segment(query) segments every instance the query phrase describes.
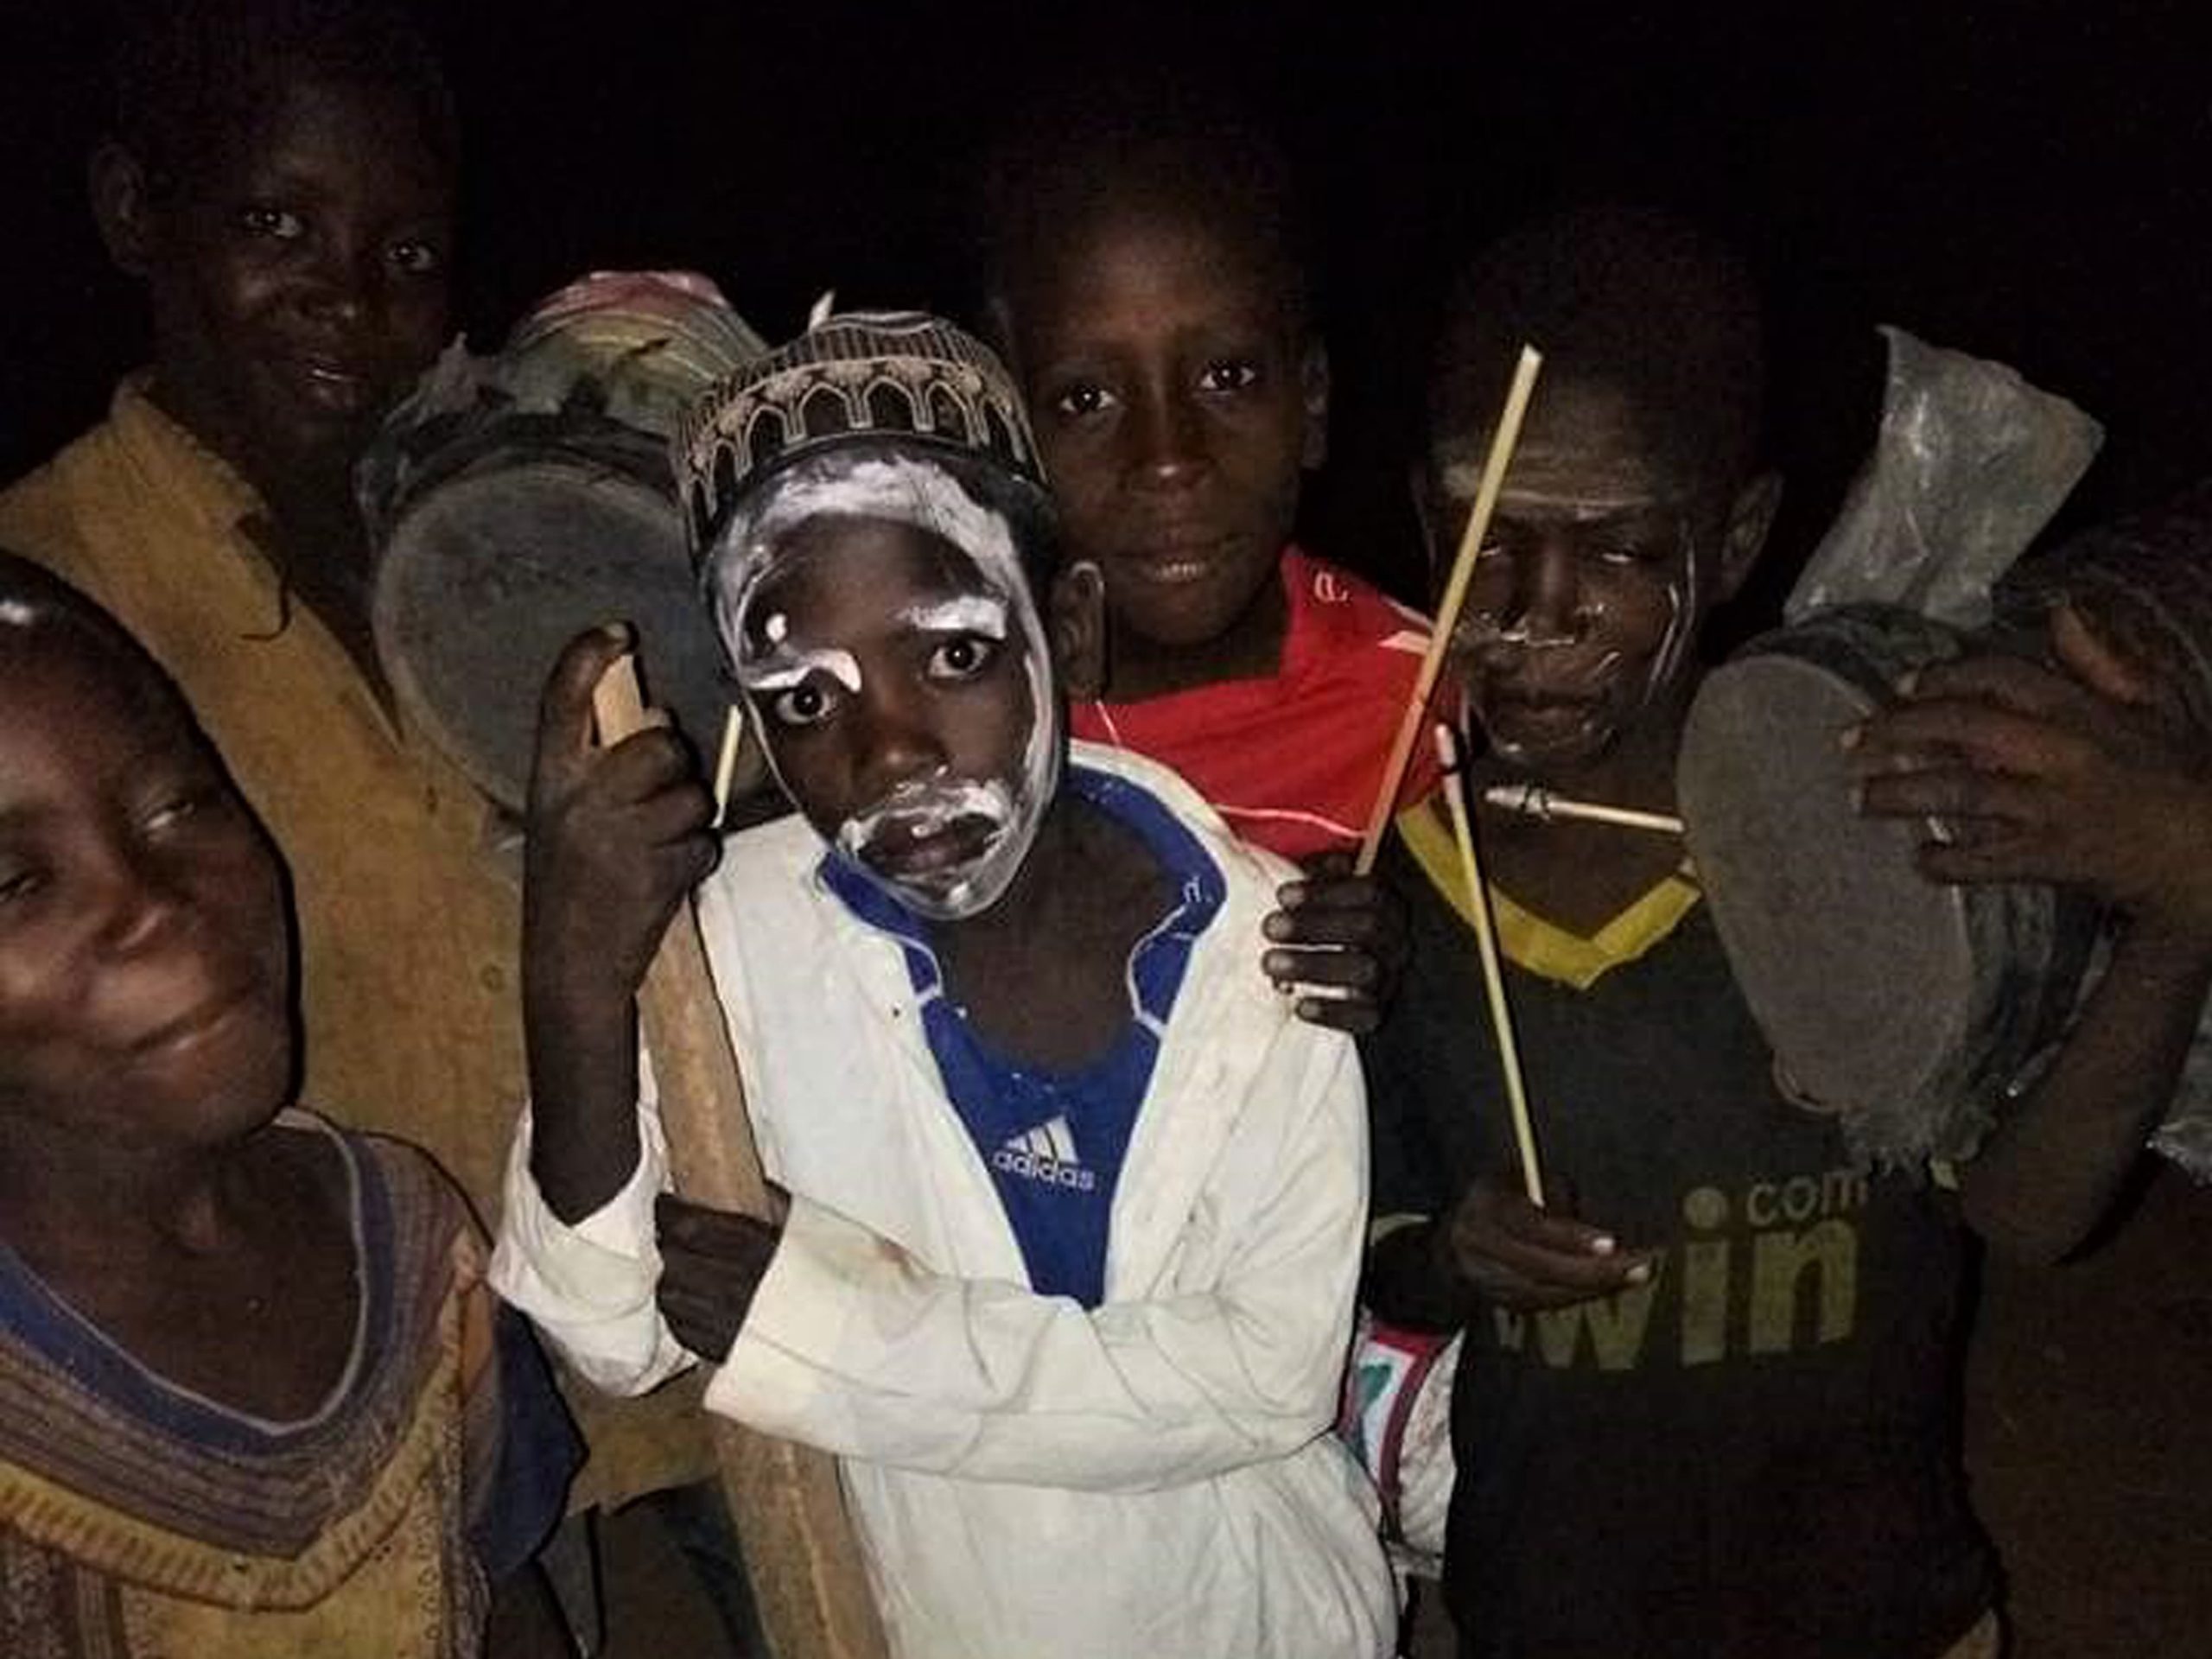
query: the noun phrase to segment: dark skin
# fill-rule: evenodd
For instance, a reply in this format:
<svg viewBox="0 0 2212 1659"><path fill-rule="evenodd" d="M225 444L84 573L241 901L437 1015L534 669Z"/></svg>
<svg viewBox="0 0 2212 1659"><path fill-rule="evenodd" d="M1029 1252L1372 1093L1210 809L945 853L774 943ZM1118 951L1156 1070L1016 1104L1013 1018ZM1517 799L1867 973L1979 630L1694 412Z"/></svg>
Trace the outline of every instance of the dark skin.
<svg viewBox="0 0 2212 1659"><path fill-rule="evenodd" d="M339 1380L351 1347L358 1296L340 1166L319 1139L271 1127L291 1088L290 968L281 880L273 855L179 705L145 673L55 626L9 640L0 696L0 1230L34 1270L85 1317L165 1378L244 1411L285 1421L312 1414Z"/></svg>
<svg viewBox="0 0 2212 1659"><path fill-rule="evenodd" d="M589 741L589 690L627 640L607 631L582 636L563 657L547 686L532 808L525 922L526 994L536 1122L532 1170L556 1214L575 1222L606 1203L637 1166L632 1002L645 965L675 908L712 862L704 794L657 731L601 751ZM858 692L826 672L755 703L756 716L793 803L827 838L908 779L1017 778L1036 709L1017 642L924 627L910 620L915 608L982 591L972 563L936 537L878 520L825 519L805 527L785 545L798 555L761 585L751 612L785 618L792 649L849 652L861 676ZM1130 950L1173 903L1165 877L1132 833L1061 792L1046 808L1027 855L1001 897L981 913L929 925L950 994L1001 1053L1052 1069L1078 1066L1104 1052L1129 1019L1122 969ZM727 1353L776 1245L775 1224L663 1198L659 1206L662 1313L684 1345L706 1356ZM1049 623L1062 683L1078 690L1096 683L1103 613L1096 571L1076 565L1054 587ZM914 880L918 870L892 848L880 879Z"/></svg>
<svg viewBox="0 0 2212 1659"><path fill-rule="evenodd" d="M1143 699L1277 671L1289 617L1278 567L1294 521L1302 473L1325 454L1328 369L1277 251L1192 202L1124 195L1099 203L1023 263L1005 292L1003 321L1073 557L1102 570L1113 628L1105 691L1117 700ZM1332 857L1281 891L1282 909L1268 920L1263 969L1296 999L1300 1018L1358 1033L1374 1029L1403 965L1406 926L1395 898Z"/></svg>
<svg viewBox="0 0 2212 1659"><path fill-rule="evenodd" d="M360 1300L345 1172L322 1137L276 1125L296 1077L291 963L282 874L274 852L172 691L125 648L60 624L22 630L0 623L0 1237L76 1313L167 1382L276 1422L302 1421L321 1408L346 1374ZM516 1659L572 1651L534 1567L498 1586L487 1652Z"/></svg>
<svg viewBox="0 0 2212 1659"><path fill-rule="evenodd" d="M112 143L94 154L91 170L95 219L118 266L146 282L156 327L151 397L252 485L268 507L267 521L252 527L290 584L383 691L369 624L370 555L351 493L351 470L383 413L434 358L446 336L454 195L451 163L400 91L296 77L273 89L259 119L174 165L139 157Z"/></svg>

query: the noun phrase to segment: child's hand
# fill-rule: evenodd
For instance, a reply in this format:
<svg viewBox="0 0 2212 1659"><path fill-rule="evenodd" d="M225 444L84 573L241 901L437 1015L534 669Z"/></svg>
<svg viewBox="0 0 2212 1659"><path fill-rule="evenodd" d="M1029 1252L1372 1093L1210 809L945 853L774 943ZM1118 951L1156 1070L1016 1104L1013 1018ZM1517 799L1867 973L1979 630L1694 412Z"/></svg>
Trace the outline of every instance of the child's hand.
<svg viewBox="0 0 2212 1659"><path fill-rule="evenodd" d="M779 1244L781 1228L753 1217L708 1208L664 1193L657 1201L658 1240L663 1264L658 1291L658 1306L670 1328L687 1350L716 1363L727 1357Z"/></svg>
<svg viewBox="0 0 2212 1659"><path fill-rule="evenodd" d="M1655 1264L1650 1252L1624 1251L1612 1236L1556 1208L1538 1208L1516 1184L1491 1174L1473 1183L1437 1236L1437 1245L1450 1271L1486 1300L1518 1312L1565 1306L1606 1295L1649 1279Z"/></svg>
<svg viewBox="0 0 2212 1659"><path fill-rule="evenodd" d="M712 868L719 848L709 830L714 808L686 744L665 724L601 749L594 738L593 693L603 672L632 646L626 629L604 628L582 634L565 649L549 677L543 696L525 832L525 933L529 973L537 988L563 1002L580 998L589 1006L630 1001L677 907Z"/></svg>
<svg viewBox="0 0 2212 1659"><path fill-rule="evenodd" d="M1855 747L1866 769L1861 810L1881 817L1942 817L1955 832L1923 848L1921 867L1935 880L1948 882L2041 880L2082 887L2129 918L2131 937L2202 952L2212 944L2212 741L2160 707L2149 677L2113 654L2069 607L2054 613L2051 633L2061 671L2017 658L1980 654L1925 671L1896 704L1859 728Z"/></svg>
<svg viewBox="0 0 2212 1659"><path fill-rule="evenodd" d="M1282 908L1267 917L1262 931L1272 946L1262 956L1262 968L1281 989L1296 997L1295 1011L1302 1020L1361 1035L1375 1029L1396 988L1408 952L1407 917L1402 899L1373 877L1352 875L1349 855L1330 854L1315 861L1305 879L1284 885L1277 894Z"/></svg>

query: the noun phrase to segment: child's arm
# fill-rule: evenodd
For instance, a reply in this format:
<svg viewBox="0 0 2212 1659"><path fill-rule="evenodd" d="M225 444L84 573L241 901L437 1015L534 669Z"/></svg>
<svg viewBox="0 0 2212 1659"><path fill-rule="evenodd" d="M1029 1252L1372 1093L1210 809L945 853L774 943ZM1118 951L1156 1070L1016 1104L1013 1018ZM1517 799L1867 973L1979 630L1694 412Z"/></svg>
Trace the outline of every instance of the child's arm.
<svg viewBox="0 0 2212 1659"><path fill-rule="evenodd" d="M1959 823L1959 839L1923 849L1923 868L1944 881L2046 880L2083 887L2113 907L2123 925L2109 967L2047 1073L2015 1106L1961 1179L1968 1221L2007 1253L2050 1261L2076 1247L2103 1216L2173 1092L2212 983L2212 765L2204 738L2156 710L2150 683L2101 645L2072 611L2055 613L2052 637L2064 675L2014 658L1979 657L1926 671L1896 709L1867 723L1859 749L1870 767L1863 807L1882 816L1941 815Z"/></svg>
<svg viewBox="0 0 2212 1659"><path fill-rule="evenodd" d="M643 732L605 751L594 744L590 698L601 674L630 645L625 630L600 630L571 642L550 676L543 702L526 842L524 948L524 1009L532 1103L518 1127L492 1281L503 1296L532 1317L588 1381L612 1392L639 1393L690 1363L658 1316L652 1294L659 1267L650 1249L652 1203L660 1184L660 1147L639 1132L657 1130L657 1118L641 1117L633 998L675 908L712 865L711 805L681 741L668 729Z"/></svg>
<svg viewBox="0 0 2212 1659"><path fill-rule="evenodd" d="M938 1274L868 1229L796 1196L772 1266L741 1320L721 1324L739 1333L708 1395L709 1405L764 1430L868 1461L960 1477L1099 1491L1138 1491L1179 1484L1287 1455L1321 1434L1333 1418L1359 1259L1366 1175L1361 1090L1350 1046L1303 1038L1277 1044L1279 1059L1252 1090L1237 1132L1186 1219L1146 1215L1141 1193L1117 1206L1117 1225L1180 1228L1179 1253L1221 1258L1206 1289L1111 1302L1093 1310L1011 1283Z"/></svg>
<svg viewBox="0 0 2212 1659"><path fill-rule="evenodd" d="M626 629L600 629L571 641L550 675L543 697L526 829L524 938L524 1014L532 1103L531 1173L556 1217L574 1224L602 1207L625 1186L639 1162L636 1136L637 1058L634 997L675 910L713 866L712 802L681 739L664 726L601 750L594 741L591 696L601 674L631 646Z"/></svg>

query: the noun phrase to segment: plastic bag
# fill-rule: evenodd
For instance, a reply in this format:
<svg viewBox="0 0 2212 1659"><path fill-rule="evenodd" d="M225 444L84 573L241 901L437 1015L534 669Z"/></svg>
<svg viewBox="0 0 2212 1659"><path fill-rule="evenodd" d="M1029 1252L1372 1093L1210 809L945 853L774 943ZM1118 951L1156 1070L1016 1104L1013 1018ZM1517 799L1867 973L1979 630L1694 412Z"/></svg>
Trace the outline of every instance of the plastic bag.
<svg viewBox="0 0 2212 1659"><path fill-rule="evenodd" d="M1835 606L1881 603L1904 607L1960 628L1981 629L1992 620L1991 587L2044 528L2093 460L2104 436L2099 423L2066 399L2035 388L2005 365L1928 345L1902 329L1885 326L1888 365L1883 410L1875 448L1853 482L1838 519L1817 547L1784 607L1789 622Z"/></svg>

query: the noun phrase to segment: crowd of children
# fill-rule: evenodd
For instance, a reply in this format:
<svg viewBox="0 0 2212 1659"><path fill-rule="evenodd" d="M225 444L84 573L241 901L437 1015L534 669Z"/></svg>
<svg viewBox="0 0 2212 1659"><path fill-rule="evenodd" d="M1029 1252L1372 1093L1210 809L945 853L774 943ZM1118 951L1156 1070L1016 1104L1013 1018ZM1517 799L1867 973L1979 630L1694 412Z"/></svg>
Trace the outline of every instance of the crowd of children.
<svg viewBox="0 0 2212 1659"><path fill-rule="evenodd" d="M2208 743L2083 617L2056 611L2044 656L1974 656L1925 672L1847 742L1866 813L1952 826L1923 858L1930 881L2063 883L2110 917L2109 958L1977 1156L1952 1170L1863 1167L1834 1120L1791 1103L1676 839L1484 810L1488 892L1471 891L1426 761L1383 803L1384 759L1431 641L1426 621L1293 539L1302 475L1324 459L1329 383L1287 168L1253 130L1159 105L1022 134L988 169L980 335L918 314L831 315L715 387L685 425L677 464L706 607L791 817L722 838L695 756L664 727L600 746L592 693L630 636L584 634L546 685L519 887L493 855L485 805L399 715L377 658L351 470L384 411L444 343L457 116L421 39L372 0L200 0L130 35L92 186L103 238L148 292L156 346L99 426L1 497L0 623L0 1642L10 1655L555 1655L594 1640L589 1598L537 1563L563 1512L697 1481L702 1408L834 1453L890 1650L900 1659L1176 1653L1387 1659L1406 1637L1369 1478L1332 1433L1357 1300L1398 1325L1460 1332L1445 1591L1465 1656L1994 1656L2001 1580L1967 1499L1953 1401L1971 1232L2036 1258L2063 1256L2100 1224L2180 1084L2212 983ZM1707 619L1751 574L1776 513L1760 293L1727 251L1662 214L1605 208L1541 220L1469 264L1439 329L1416 496L1441 582L1522 342L1547 355L1435 702L1482 784L1515 783L1665 817ZM692 898L780 1213L738 1217L678 1199L633 1006L656 945ZM1522 1188L1473 925L1494 913L1550 1190ZM1371 812L1399 807L1378 874L1349 865ZM581 1437L517 1309L567 1362Z"/></svg>

